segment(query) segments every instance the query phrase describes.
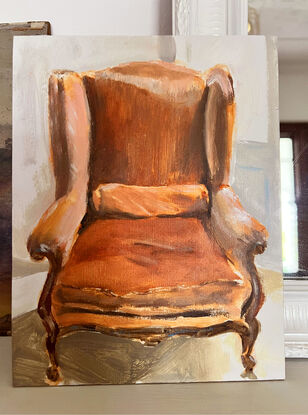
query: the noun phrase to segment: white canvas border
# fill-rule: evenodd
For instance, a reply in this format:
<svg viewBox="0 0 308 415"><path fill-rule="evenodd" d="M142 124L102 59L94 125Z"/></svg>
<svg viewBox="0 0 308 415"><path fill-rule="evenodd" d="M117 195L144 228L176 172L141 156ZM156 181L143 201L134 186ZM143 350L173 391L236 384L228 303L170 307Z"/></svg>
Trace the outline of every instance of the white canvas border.
<svg viewBox="0 0 308 415"><path fill-rule="evenodd" d="M182 35L184 36L197 34L216 35L247 35L248 9L247 0L173 0L173 35ZM308 358L308 280L284 280L284 314L285 336L285 356L288 358ZM204 7L211 10L211 13L204 13Z"/></svg>

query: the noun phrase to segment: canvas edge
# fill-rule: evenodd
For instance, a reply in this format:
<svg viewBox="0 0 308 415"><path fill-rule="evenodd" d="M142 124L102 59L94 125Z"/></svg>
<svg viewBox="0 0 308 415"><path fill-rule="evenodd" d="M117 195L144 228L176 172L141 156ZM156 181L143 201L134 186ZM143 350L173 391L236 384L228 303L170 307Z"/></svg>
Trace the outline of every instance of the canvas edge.
<svg viewBox="0 0 308 415"><path fill-rule="evenodd" d="M263 39L266 45L267 63L267 78L268 86L267 90L268 100L268 114L269 118L268 125L268 137L271 137L272 141L271 145L276 149L274 154L278 155L272 162L273 171L277 174L276 178L277 182L278 203L273 204L270 209L274 211L273 217L275 221L275 226L279 226L278 232L279 237L275 239L275 243L280 245L280 264L281 290L284 292L282 264L282 245L281 222L281 206L280 175L280 150L279 139L280 135L279 118L279 94L278 71L278 60L277 37L271 36L257 36L262 39ZM277 317L277 324L281 325L280 329L282 330L281 335L285 334L284 310L285 304L284 297L283 296L281 307L281 312L279 321ZM284 340L284 350L286 355L286 345Z"/></svg>
<svg viewBox="0 0 308 415"><path fill-rule="evenodd" d="M284 280L284 324L285 346L285 356L288 358L308 358L308 280ZM192 34L192 22L197 22L197 15L199 24L196 30L201 34L200 27L206 28L201 23L205 16L199 9L199 0L172 0L172 12L173 20L172 24L173 30L173 35L188 35ZM213 21L211 27L214 31L225 31L220 34L229 34L228 29L235 23L236 13L231 14L230 4L228 8L227 0L223 1L212 0L213 5L219 13L220 19L217 20L217 13ZM246 6L243 1L237 10L238 20L243 22L246 15ZM244 28L242 23L239 27ZM209 20L207 15L207 24ZM225 15L229 16L228 20Z"/></svg>

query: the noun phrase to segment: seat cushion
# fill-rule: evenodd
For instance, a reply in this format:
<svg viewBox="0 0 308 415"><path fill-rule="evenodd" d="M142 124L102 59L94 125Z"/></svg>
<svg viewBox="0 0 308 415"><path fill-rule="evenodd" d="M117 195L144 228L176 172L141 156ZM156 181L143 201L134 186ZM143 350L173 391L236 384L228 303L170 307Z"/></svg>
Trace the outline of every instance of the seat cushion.
<svg viewBox="0 0 308 415"><path fill-rule="evenodd" d="M193 218L172 217L168 218L156 218L143 219L114 219L98 220L88 227L80 236L74 246L69 260L63 270L58 274L56 284L53 290L53 313L59 325L77 324L77 322L94 321L96 325L101 321L112 321L116 318L123 323L123 319L130 317L132 326L139 325L142 318L147 319L147 325L158 319L162 325L172 325L178 318L187 319L197 325L197 319L222 316L224 320L231 318L240 319L242 307L251 294L251 285L233 267L219 247L205 232L200 220ZM165 317L169 319L162 322Z"/></svg>
<svg viewBox="0 0 308 415"><path fill-rule="evenodd" d="M193 218L169 217L171 218L153 218L133 220L123 219L97 220L81 234L73 248L70 258L65 267L58 277L59 283L78 288L100 288L120 296L133 292L143 293L153 290L180 287L190 287L197 286L212 282L235 281L240 281L242 277L232 269L232 266L216 243L205 232L200 220Z"/></svg>

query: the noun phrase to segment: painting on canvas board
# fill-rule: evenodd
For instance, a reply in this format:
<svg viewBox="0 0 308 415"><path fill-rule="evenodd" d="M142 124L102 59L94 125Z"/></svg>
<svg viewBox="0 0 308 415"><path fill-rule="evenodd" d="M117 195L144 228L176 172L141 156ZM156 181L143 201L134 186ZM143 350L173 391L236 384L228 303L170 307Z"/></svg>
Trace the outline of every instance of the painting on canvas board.
<svg viewBox="0 0 308 415"><path fill-rule="evenodd" d="M18 38L14 46L14 160L13 183L13 368L15 385L44 385L105 384L282 379L284 375L283 322L280 224L277 59L274 40L262 37L53 37L36 39Z"/></svg>

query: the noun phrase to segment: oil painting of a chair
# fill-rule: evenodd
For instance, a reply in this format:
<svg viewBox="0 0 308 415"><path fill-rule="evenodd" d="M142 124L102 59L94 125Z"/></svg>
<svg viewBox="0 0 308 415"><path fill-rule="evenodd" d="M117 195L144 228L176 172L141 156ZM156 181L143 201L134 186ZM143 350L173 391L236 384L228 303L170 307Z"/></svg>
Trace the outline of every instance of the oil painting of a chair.
<svg viewBox="0 0 308 415"><path fill-rule="evenodd" d="M236 108L232 78L226 67L218 65L202 73L175 63L159 61L125 63L98 71L77 72L56 70L49 77L49 124L53 168L56 184L55 201L42 216L28 240L28 250L34 260L49 259L50 268L38 305L38 312L46 329L46 345L50 361L46 376L50 382L59 383L60 375L56 346L59 338L75 330L92 330L109 335L130 338L152 347L170 336L213 336L229 332L238 332L242 342L241 356L245 374L252 374L255 363L252 352L260 327L256 317L265 300L253 257L266 249L267 230L245 210L230 185L230 173L233 128Z"/></svg>

